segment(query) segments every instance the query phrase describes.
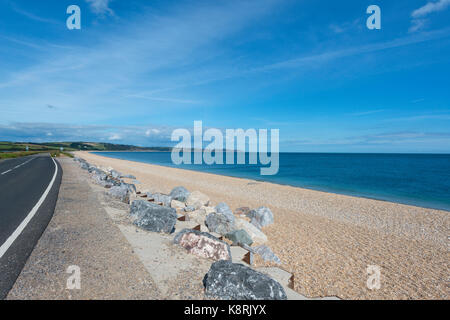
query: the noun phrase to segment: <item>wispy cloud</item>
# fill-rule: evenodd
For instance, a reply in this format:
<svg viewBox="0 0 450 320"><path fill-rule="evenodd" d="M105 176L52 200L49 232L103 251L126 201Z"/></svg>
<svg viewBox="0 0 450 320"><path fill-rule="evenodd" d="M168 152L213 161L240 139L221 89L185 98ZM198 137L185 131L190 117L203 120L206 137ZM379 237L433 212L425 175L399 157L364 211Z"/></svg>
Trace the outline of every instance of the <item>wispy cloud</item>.
<svg viewBox="0 0 450 320"><path fill-rule="evenodd" d="M86 1L90 6L91 10L96 14L103 15L114 15L114 14L113 10L109 7L111 1L113 0L86 0Z"/></svg>
<svg viewBox="0 0 450 320"><path fill-rule="evenodd" d="M170 139L171 133L174 128L163 126L121 126L99 125L77 125L61 123L41 123L29 122L27 123L17 122L6 124L0 124L0 136L3 140L10 141L23 141L32 142L55 141L81 141L100 142L111 141L123 143L129 143L146 146L163 146L172 145Z"/></svg>
<svg viewBox="0 0 450 320"><path fill-rule="evenodd" d="M0 75L0 105L7 105L24 110L31 110L36 103L45 104L50 100L64 112L74 115L73 121L82 120L88 112L90 121L104 119L105 113L114 118L147 114L156 108L178 107L180 105L197 104L205 99L198 99L191 92L188 98L184 98L183 88L229 76L228 60L214 59L224 53L220 43L269 13L272 7L280 2L273 0L262 1L230 1L218 3L207 3L201 6L173 6L164 17L145 11L139 19L116 30L102 33L102 38L90 46L66 49L61 49L48 55L42 55L42 60L28 68L5 71ZM169 94L161 95L139 94L143 92L163 92L167 88L173 91ZM13 93L24 91L28 92L26 96ZM24 111L24 117L29 117Z"/></svg>
<svg viewBox="0 0 450 320"><path fill-rule="evenodd" d="M31 12L25 10L21 8L15 4L10 2L11 8L17 13L32 20L39 22L41 22L53 24L60 24L60 22L55 20L44 17L42 17Z"/></svg>
<svg viewBox="0 0 450 320"><path fill-rule="evenodd" d="M411 121L430 120L450 120L450 114L426 114L422 115L418 115L403 117L393 118L387 119L384 121Z"/></svg>
<svg viewBox="0 0 450 320"><path fill-rule="evenodd" d="M446 8L450 6L450 0L439 0L435 1L431 1L419 8L415 10L411 13L411 17L413 18L411 22L411 26L409 30L411 32L415 32L421 29L426 25L428 21L425 17L432 13L442 11L446 9Z"/></svg>
<svg viewBox="0 0 450 320"><path fill-rule="evenodd" d="M254 71L267 71L272 69L289 68L295 68L328 62L335 59L376 52L394 48L402 47L442 38L450 36L450 28L445 28L436 31L424 32L417 34L395 39L390 41L382 42L359 46L356 46L344 49L327 51L319 54L300 57L271 64L252 70Z"/></svg>

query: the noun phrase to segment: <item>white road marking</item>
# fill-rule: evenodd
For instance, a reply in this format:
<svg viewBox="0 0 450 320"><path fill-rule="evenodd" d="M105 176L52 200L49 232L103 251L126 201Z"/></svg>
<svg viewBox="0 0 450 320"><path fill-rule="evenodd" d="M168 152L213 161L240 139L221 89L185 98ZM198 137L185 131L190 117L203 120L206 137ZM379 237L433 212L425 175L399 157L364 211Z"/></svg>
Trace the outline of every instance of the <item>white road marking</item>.
<svg viewBox="0 0 450 320"><path fill-rule="evenodd" d="M16 229L0 248L0 258L2 258L5 253L22 232L36 213L46 198L52 187L56 179L58 171L58 167L54 159L51 158L55 165L55 171L53 177L48 186L44 192L39 200L26 217Z"/></svg>
<svg viewBox="0 0 450 320"><path fill-rule="evenodd" d="M15 167L4 172L0 174L1 175L3 175L7 173L12 171L13 170L18 168L26 164L35 159L35 157L34 157L31 159L26 161L19 165L15 166Z"/></svg>

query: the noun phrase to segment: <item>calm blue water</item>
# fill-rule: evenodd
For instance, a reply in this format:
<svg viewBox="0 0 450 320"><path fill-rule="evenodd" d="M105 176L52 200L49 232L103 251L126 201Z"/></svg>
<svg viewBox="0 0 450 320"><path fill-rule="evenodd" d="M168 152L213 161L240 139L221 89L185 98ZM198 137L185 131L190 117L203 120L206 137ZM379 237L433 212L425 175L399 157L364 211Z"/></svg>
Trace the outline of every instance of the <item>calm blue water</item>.
<svg viewBox="0 0 450 320"><path fill-rule="evenodd" d="M412 154L355 154L299 153L280 153L280 169L277 175L271 176L260 176L260 165L173 165L170 152L101 152L97 154L109 157L206 172L265 181L331 192L403 203L432 208L442 209L450 211L450 155Z"/></svg>

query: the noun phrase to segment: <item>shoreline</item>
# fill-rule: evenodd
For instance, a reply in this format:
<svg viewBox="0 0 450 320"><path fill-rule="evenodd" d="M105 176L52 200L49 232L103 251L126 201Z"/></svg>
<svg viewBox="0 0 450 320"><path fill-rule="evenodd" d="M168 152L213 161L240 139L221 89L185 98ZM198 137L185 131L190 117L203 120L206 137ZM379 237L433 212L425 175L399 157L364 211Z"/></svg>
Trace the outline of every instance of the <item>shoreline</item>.
<svg viewBox="0 0 450 320"><path fill-rule="evenodd" d="M409 206L425 209L444 211L450 213L450 208L447 209L442 207L434 206L428 206L425 204L421 205L410 202L406 200L384 199L376 196L369 196L361 195L356 192L346 192L344 191L340 192L318 187L317 188L305 186L299 186L287 183L273 182L261 179L249 178L241 177L233 175L229 175L222 173L212 173L204 171L187 169L183 168L179 168L175 166L169 166L138 161L131 160L127 160L100 155L98 155L105 158L128 161L136 163L148 164L151 165L182 170L198 172L207 174L218 175L226 177L249 180L254 181L258 183L265 183L282 186L287 186L301 189L314 191L321 192L328 194L340 195L344 196L353 197L370 200L380 201L385 202L392 203ZM124 151L82 151L83 152L88 152L92 154L98 153L109 152L119 153ZM150 151L153 152L171 152L169 151ZM133 151L126 151L124 152L135 152ZM148 152L146 151L137 151L140 152Z"/></svg>
<svg viewBox="0 0 450 320"><path fill-rule="evenodd" d="M191 191L197 190L207 194L214 203L225 202L233 209L245 206L253 208L266 205L274 212L275 224L262 229L269 239L268 244L283 262L281 267L295 275L295 291L310 297L337 296L346 299L388 299L433 298L448 299L446 284L449 256L447 245L447 234L449 223L449 216L447 211L412 206L385 201L362 198L247 179L118 159L85 152L75 152L78 156L98 166L110 166L119 171L135 175L139 183L135 186L140 190L151 190L168 193L175 186L182 185ZM367 274L366 269L368 265L379 265L382 269L382 289L370 291L366 286Z"/></svg>

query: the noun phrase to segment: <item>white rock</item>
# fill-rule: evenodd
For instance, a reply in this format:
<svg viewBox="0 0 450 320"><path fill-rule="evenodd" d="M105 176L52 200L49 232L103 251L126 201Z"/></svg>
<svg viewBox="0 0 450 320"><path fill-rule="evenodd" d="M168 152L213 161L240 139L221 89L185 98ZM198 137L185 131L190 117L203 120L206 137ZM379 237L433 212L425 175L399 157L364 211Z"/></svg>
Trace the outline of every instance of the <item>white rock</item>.
<svg viewBox="0 0 450 320"><path fill-rule="evenodd" d="M184 203L177 200L171 200L170 206L172 207L170 208L180 209L185 207L185 204Z"/></svg>
<svg viewBox="0 0 450 320"><path fill-rule="evenodd" d="M192 212L187 213L187 215L191 221L195 221L197 223L204 226L206 217L208 214L204 209L200 209Z"/></svg>
<svg viewBox="0 0 450 320"><path fill-rule="evenodd" d="M262 244L266 242L268 240L266 235L254 225L243 219L237 218L235 222L236 228L245 230L250 236L255 243L259 243Z"/></svg>
<svg viewBox="0 0 450 320"><path fill-rule="evenodd" d="M208 196L198 191L193 191L189 196L186 202L186 205L189 206L193 206L197 209L201 208L202 206L206 206L209 204L210 200Z"/></svg>
<svg viewBox="0 0 450 320"><path fill-rule="evenodd" d="M214 207L206 206L202 206L200 209L206 210L205 211L207 214L215 212L215 208Z"/></svg>

